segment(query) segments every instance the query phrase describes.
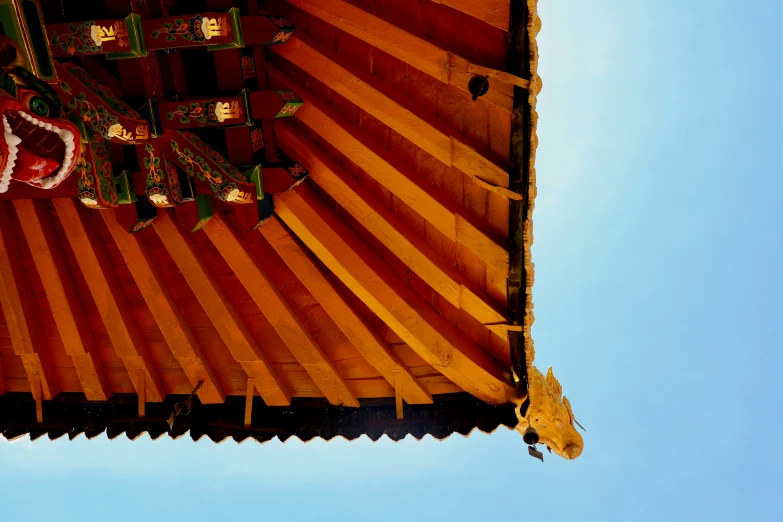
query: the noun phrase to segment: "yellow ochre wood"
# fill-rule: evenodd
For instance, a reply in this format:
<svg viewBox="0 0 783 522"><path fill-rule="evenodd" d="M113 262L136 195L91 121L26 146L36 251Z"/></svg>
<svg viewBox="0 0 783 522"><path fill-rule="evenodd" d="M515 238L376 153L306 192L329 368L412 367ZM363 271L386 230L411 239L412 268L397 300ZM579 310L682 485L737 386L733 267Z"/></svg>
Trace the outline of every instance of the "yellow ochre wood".
<svg viewBox="0 0 783 522"><path fill-rule="evenodd" d="M382 374L384 378L412 404L432 404L432 397L425 387L386 344L383 340L378 337L337 291L275 217L259 229L262 234L294 273L318 301L331 318L367 361Z"/></svg>
<svg viewBox="0 0 783 522"><path fill-rule="evenodd" d="M173 354L180 363L192 387L203 381L198 393L199 400L205 404L223 403L225 399L225 394L214 373L206 357L203 353L184 317L168 289L163 283L165 279L153 262L153 257L146 244L136 234L130 234L119 224L113 211L100 212L110 232L158 326Z"/></svg>
<svg viewBox="0 0 783 522"><path fill-rule="evenodd" d="M291 395L285 388L281 379L259 346L229 299L221 288L214 274L203 263L198 255L192 242L175 223L169 210L159 211L153 227L167 247L174 261L236 361L240 363L249 378L253 378L260 395L269 406L290 405Z"/></svg>
<svg viewBox="0 0 783 522"><path fill-rule="evenodd" d="M97 234L88 218L81 215L72 199L52 199L55 209L72 248L78 264L87 281L88 286L96 306L106 328L116 354L121 359L135 388L139 381L133 377L142 369L148 375L148 385L144 391L148 402L160 402L164 400L166 392L159 375L157 367L150 354L146 340L138 326L108 257L102 246L98 244Z"/></svg>
<svg viewBox="0 0 783 522"><path fill-rule="evenodd" d="M322 350L315 341L277 288L271 282L268 276L232 229L227 225L220 214L216 213L204 230L209 238L234 272L253 300L288 347L291 352L332 404L356 407L360 404Z"/></svg>
<svg viewBox="0 0 783 522"><path fill-rule="evenodd" d="M30 200L15 200L14 205L37 270L42 282L53 317L66 352L72 359L83 391L88 400L106 401L112 394L95 341L86 318L82 303L70 269L65 263L66 259L52 225L52 216L47 215L42 208L42 202L34 202Z"/></svg>

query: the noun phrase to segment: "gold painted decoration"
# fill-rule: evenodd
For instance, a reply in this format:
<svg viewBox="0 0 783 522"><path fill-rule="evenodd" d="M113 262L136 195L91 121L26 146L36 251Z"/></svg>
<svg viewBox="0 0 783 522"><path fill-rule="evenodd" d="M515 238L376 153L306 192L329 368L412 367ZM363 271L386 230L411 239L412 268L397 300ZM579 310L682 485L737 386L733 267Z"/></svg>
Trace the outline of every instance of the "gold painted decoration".
<svg viewBox="0 0 783 522"><path fill-rule="evenodd" d="M554 376L550 366L545 377L535 366L529 366L527 370L528 376L528 397L530 402L524 417L520 413L525 398L519 400L516 408L516 412L519 422L515 429L524 435L526 429L531 427L535 429L538 435L540 443L544 444L554 452L565 459L572 460L581 455L584 445L582 437L576 430L574 418L570 403L566 397L562 395L562 387L559 382Z"/></svg>

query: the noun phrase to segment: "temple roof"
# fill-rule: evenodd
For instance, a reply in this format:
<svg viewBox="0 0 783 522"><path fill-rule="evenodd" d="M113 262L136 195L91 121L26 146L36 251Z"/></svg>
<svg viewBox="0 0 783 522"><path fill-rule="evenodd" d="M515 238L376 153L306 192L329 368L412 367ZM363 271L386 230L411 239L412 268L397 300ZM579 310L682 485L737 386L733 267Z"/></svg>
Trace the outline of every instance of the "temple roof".
<svg viewBox="0 0 783 522"><path fill-rule="evenodd" d="M93 211L76 199L77 174L49 192L14 183L0 199L0 281L5 289L0 320L0 432L7 437L76 434L90 425L93 432L161 435L173 407L199 385L190 416L178 416L172 436L255 438L332 436L444 436L517 424L514 407L524 400L528 367L532 364L532 214L535 195L536 97L539 90L535 36L540 26L535 0L511 8L509 0L462 1L296 0L259 2L205 1L131 3L143 26L162 15L208 18L237 5L246 25L253 16L282 17L296 29L274 44L208 50L196 47L121 59L92 55L57 59L61 78L78 78L82 69L143 116L160 104L212 97L211 111L223 109L220 97L246 92L250 72L258 90L241 96L260 105L264 92L292 93L302 102L283 117L264 117L257 125L203 128L178 134L179 151L202 142L226 161L226 172L251 172L261 154L268 215L262 216L262 204L241 204L218 193L206 208L193 202L153 211L154 218L145 223L138 203ZM127 17L127 2L40 1L48 32L89 15L97 20ZM156 158L157 150L118 143L114 129L105 138L113 170L126 172L142 200L146 156ZM294 183L275 188L293 167L306 173Z"/></svg>

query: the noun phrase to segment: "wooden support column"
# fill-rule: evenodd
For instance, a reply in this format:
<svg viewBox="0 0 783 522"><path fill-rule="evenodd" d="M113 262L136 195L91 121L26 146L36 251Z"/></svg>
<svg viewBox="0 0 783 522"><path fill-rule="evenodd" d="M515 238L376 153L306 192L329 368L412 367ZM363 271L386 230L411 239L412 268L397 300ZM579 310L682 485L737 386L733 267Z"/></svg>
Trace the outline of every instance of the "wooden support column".
<svg viewBox="0 0 783 522"><path fill-rule="evenodd" d="M47 348L40 323L39 314L16 243L10 220L10 203L0 202L0 300L15 354L21 357L31 391L35 397L51 401L60 391L60 387Z"/></svg>
<svg viewBox="0 0 783 522"><path fill-rule="evenodd" d="M395 397L396 415L397 419L403 419L404 414L403 409L403 396L401 392L400 385L395 378L394 389L395 387Z"/></svg>
<svg viewBox="0 0 783 522"><path fill-rule="evenodd" d="M183 315L168 289L163 283L165 278L152 261L153 255L143 240L134 235L129 234L118 222L114 212L101 212L102 216L139 289L155 319L168 345L179 362L192 386L196 387L199 381L204 381L198 393L200 401L206 405L225 402L225 395L206 357L203 353Z"/></svg>
<svg viewBox="0 0 783 522"><path fill-rule="evenodd" d="M256 342L229 299L220 286L214 274L201 261L191 240L180 229L172 218L171 211L166 210L160 212L154 224L154 228L165 245L193 292L237 362L241 364L249 378L253 379L259 392L265 403L271 406L279 406L290 405L291 398L276 371Z"/></svg>
<svg viewBox="0 0 783 522"><path fill-rule="evenodd" d="M319 44L303 36L294 36L286 45L273 47L274 52L284 58L409 140L446 165L452 166L461 171L482 187L511 199L520 199L521 195L509 189L509 176L507 172L464 143L453 129L442 130L436 119L430 118L426 120L394 100L400 95L371 75L358 76L335 62L328 51L321 49Z"/></svg>
<svg viewBox="0 0 783 522"><path fill-rule="evenodd" d="M66 353L72 358L83 392L89 401L106 401L112 394L111 389L77 289L70 268L66 264L66 258L51 222L52 218L39 203L28 200L15 200L14 205L44 289Z"/></svg>
<svg viewBox="0 0 783 522"><path fill-rule="evenodd" d="M138 413L140 419L146 417L146 375L144 370L140 369L137 373L136 378L136 385L138 401Z"/></svg>
<svg viewBox="0 0 783 522"><path fill-rule="evenodd" d="M256 304L297 360L332 404L354 407L358 407L359 403L322 350L315 341L285 299L234 232L225 222L220 214L216 214L204 231L231 268Z"/></svg>
<svg viewBox="0 0 783 522"><path fill-rule="evenodd" d="M490 89L480 99L493 104L510 114L513 104L513 86L528 88L528 81L508 73L476 65L388 22L343 0L287 0L290 4L387 53L443 83L452 85L467 93L469 83L475 75L490 76ZM508 13L508 1L504 7ZM472 0L472 4L483 4Z"/></svg>
<svg viewBox="0 0 783 522"><path fill-rule="evenodd" d="M479 347L473 343L415 294L413 290L402 282L384 262L305 184L277 198L276 213L326 266L380 318L415 351L431 365L459 386L483 401L492 404L505 404L513 390L509 383L510 375L493 359Z"/></svg>
<svg viewBox="0 0 783 522"><path fill-rule="evenodd" d="M125 366L131 381L138 394L138 370L144 370L147 377L145 391L145 395L148 402L160 402L164 400L166 392L148 348L146 341L138 326L120 285L108 256L98 242L97 234L93 227L79 211L72 199L54 199L53 203L68 240L71 245L79 267L85 278L92 296L116 353Z"/></svg>
<svg viewBox="0 0 783 522"><path fill-rule="evenodd" d="M252 411L254 392L255 389L252 378L248 378L247 382L246 393L246 399L244 419L244 426L249 427L252 423Z"/></svg>
<svg viewBox="0 0 783 522"><path fill-rule="evenodd" d="M505 303L507 291L506 281L509 273L509 255L506 249L494 241L477 227L467 215L467 211L444 198L430 185L416 181L420 176L402 167L394 166L387 154L383 156L364 141L360 129L347 122L333 108L329 107L305 89L299 87L277 68L268 65L267 69L273 79L291 88L295 88L306 103L295 117L301 121L361 168L448 238L481 256L487 267L487 292L498 303ZM296 152L291 149L290 154L296 157Z"/></svg>
<svg viewBox="0 0 783 522"><path fill-rule="evenodd" d="M374 202L374 198L358 181L344 173L339 165L330 158L326 152L292 125L278 125L279 144L289 153L300 160L311 173L311 178L318 185L386 247L437 292L458 309L463 309L483 324L493 324L507 321L506 317L488 297L468 281L467 277L441 257L394 213Z"/></svg>
<svg viewBox="0 0 783 522"><path fill-rule="evenodd" d="M43 396L44 392L42 379L38 376L36 376L33 381L33 390L32 390L35 403L36 413L36 419L39 424L43 423L43 413L42 409L43 403Z"/></svg>
<svg viewBox="0 0 783 522"><path fill-rule="evenodd" d="M432 404L432 398L427 390L390 348L367 324L353 309L326 278L295 240L285 229L277 219L271 219L259 229L265 238L299 279L365 359L411 404Z"/></svg>
<svg viewBox="0 0 783 522"><path fill-rule="evenodd" d="M6 393L7 392L7 388L5 384L5 376L3 370L2 359L0 356L0 395L2 395Z"/></svg>

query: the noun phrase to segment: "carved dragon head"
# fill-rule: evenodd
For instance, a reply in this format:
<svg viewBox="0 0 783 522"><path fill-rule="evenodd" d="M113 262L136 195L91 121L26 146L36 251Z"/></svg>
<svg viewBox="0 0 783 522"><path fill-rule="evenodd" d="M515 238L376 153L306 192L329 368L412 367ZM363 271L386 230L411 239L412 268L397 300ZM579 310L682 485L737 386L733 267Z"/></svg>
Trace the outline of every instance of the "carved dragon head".
<svg viewBox="0 0 783 522"><path fill-rule="evenodd" d="M0 34L0 113L3 130L0 140L0 193L8 191L12 178L38 188L49 189L56 187L69 176L76 166L79 157L81 141L80 133L76 126L65 118L59 97L47 84L28 70L26 56L17 42L6 36Z"/></svg>
<svg viewBox="0 0 783 522"><path fill-rule="evenodd" d="M521 415L521 403L517 405L516 411L519 422L516 429L523 434L528 427L532 427L537 431L540 441L561 457L571 460L577 458L582 452L584 443L581 435L576 431L574 417L568 399L562 395L562 387L549 368L545 377L536 367L528 366L528 396L530 403L525 416Z"/></svg>

